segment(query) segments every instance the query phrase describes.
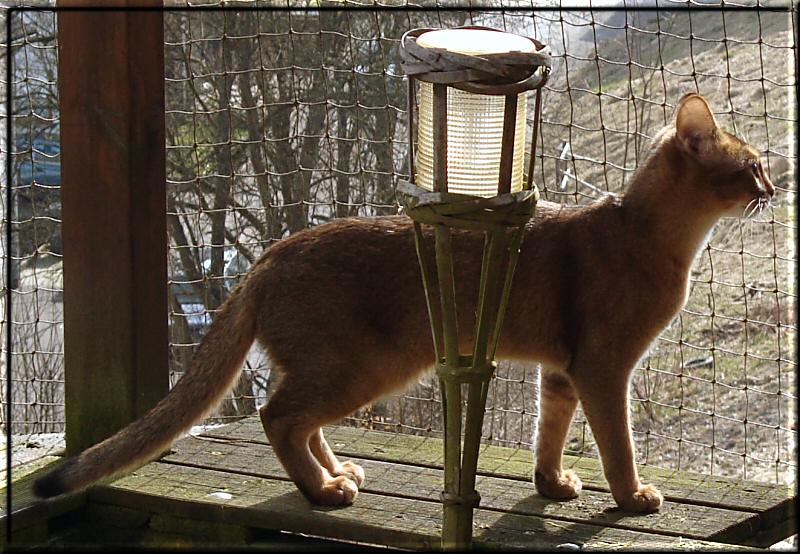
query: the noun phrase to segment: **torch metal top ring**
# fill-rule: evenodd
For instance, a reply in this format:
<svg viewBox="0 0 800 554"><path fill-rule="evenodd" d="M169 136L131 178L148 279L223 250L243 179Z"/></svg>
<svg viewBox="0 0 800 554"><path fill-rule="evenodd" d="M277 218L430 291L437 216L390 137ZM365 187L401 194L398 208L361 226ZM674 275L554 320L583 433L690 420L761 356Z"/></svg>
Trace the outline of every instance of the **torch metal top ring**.
<svg viewBox="0 0 800 554"><path fill-rule="evenodd" d="M406 74L427 82L447 85L472 93L490 95L502 95L517 94L542 87L547 80L551 66L549 47L530 37L521 37L533 43L535 52L508 52L492 54L465 54L444 49L425 47L417 44L417 38L427 32L440 30L432 28L418 28L406 32L401 39L400 50L403 68ZM470 29L502 32L492 28L476 26L464 26L453 29Z"/></svg>

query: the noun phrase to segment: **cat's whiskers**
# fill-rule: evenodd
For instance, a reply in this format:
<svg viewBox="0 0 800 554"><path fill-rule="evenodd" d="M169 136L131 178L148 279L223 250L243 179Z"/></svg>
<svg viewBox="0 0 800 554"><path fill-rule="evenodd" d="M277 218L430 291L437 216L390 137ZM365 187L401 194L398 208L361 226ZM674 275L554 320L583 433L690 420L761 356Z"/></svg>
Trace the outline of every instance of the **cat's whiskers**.
<svg viewBox="0 0 800 554"><path fill-rule="evenodd" d="M773 209L772 197L766 197L766 198L762 198L762 207L760 211L762 212L768 210L771 212Z"/></svg>
<svg viewBox="0 0 800 554"><path fill-rule="evenodd" d="M753 199L748 203L744 209L743 216L741 216L745 219L749 219L759 208L761 202L761 198L759 197Z"/></svg>
<svg viewBox="0 0 800 554"><path fill-rule="evenodd" d="M772 198L767 196L761 196L754 199L746 206L743 217L747 219L756 219L756 217L761 215L766 209L773 210Z"/></svg>

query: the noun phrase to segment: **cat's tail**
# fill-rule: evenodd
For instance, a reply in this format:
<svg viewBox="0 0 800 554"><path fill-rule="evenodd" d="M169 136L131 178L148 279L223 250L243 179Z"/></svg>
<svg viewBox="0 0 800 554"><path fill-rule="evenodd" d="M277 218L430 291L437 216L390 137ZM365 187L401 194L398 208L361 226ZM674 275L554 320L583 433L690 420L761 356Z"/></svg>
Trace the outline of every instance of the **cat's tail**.
<svg viewBox="0 0 800 554"><path fill-rule="evenodd" d="M103 441L68 460L34 482L33 493L40 497L51 497L82 489L103 478L120 474L153 459L169 447L174 440L215 407L225 394L235 383L254 338L256 325L253 304L242 282L217 313L213 324L202 341L189 369L165 397L143 416Z"/></svg>

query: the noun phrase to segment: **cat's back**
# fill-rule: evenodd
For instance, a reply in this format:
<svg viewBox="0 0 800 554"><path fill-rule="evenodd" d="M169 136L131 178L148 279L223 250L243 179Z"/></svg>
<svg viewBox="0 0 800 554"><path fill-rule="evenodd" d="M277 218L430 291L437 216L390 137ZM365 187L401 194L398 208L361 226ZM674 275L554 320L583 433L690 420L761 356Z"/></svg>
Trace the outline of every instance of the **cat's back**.
<svg viewBox="0 0 800 554"><path fill-rule="evenodd" d="M343 309L345 305L360 310L371 297L385 294L388 288L408 282L416 284L420 279L415 247L412 220L403 216L340 218L324 224L295 233L271 246L253 268L254 277L251 287L261 302L302 305L314 298L319 308L332 307L330 311Z"/></svg>
<svg viewBox="0 0 800 554"><path fill-rule="evenodd" d="M318 282L328 280L341 282L357 275L366 273L378 279L418 278L418 266L412 219L405 215L339 218L327 223L297 232L271 246L256 264L255 271L265 273L268 267L270 273L284 281L304 281L312 277ZM564 245L563 237L576 233L582 233L580 219L586 219L589 212L597 207L566 205L541 200L537 205L535 215L527 225L525 242L535 243L536 247ZM457 257L466 256L472 258L471 251L480 250L483 244L483 232L453 230ZM422 225L427 240L433 242L433 226Z"/></svg>

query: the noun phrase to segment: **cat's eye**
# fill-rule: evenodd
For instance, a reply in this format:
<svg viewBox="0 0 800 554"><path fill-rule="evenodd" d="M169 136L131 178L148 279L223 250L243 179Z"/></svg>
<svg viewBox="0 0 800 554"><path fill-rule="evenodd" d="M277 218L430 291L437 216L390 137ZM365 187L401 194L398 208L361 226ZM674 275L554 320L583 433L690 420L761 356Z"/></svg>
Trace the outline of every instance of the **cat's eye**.
<svg viewBox="0 0 800 554"><path fill-rule="evenodd" d="M757 175L759 174L759 163L757 162L753 162L750 168L756 176Z"/></svg>

